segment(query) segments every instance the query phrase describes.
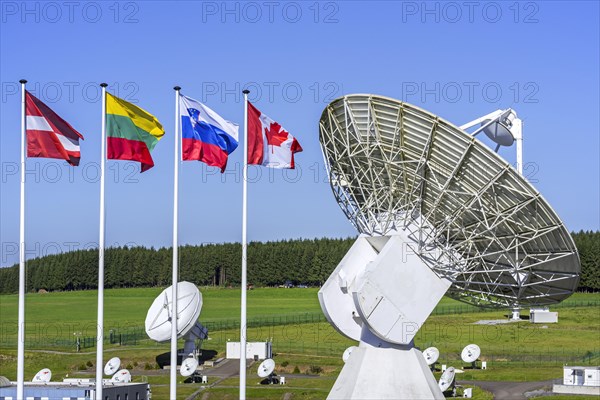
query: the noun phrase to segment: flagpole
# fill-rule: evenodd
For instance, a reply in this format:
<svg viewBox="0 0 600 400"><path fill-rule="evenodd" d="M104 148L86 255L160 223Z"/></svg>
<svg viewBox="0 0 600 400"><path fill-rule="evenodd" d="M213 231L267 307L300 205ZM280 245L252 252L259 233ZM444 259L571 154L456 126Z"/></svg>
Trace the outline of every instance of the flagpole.
<svg viewBox="0 0 600 400"><path fill-rule="evenodd" d="M96 387L95 400L103 400L103 352L104 310L104 263L105 241L105 177L106 143L106 83L101 83L102 91L102 95L101 99L102 103L101 143L100 174L100 205L99 244L98 293L97 330L97 334L96 375Z"/></svg>
<svg viewBox="0 0 600 400"><path fill-rule="evenodd" d="M26 149L26 79L19 80L21 84L21 171L20 194L20 219L19 260L19 284L18 307L18 340L17 363L17 399L24 399L24 358L25 336L25 171Z"/></svg>
<svg viewBox="0 0 600 400"><path fill-rule="evenodd" d="M175 85L175 124L174 147L174 189L173 200L174 204L173 213L173 249L172 272L172 302L171 325L170 384L170 400L176 400L177 384L177 336L178 332L177 325L177 301L178 295L177 291L178 275L178 191L179 169L179 123L180 119L179 104L179 96L181 88Z"/></svg>
<svg viewBox="0 0 600 400"><path fill-rule="evenodd" d="M244 98L244 138L243 161L243 193L242 226L242 264L241 287L241 310L240 333L240 400L245 400L246 396L246 325L247 317L246 313L247 307L247 297L246 299L247 291L247 181L248 147L247 122L248 96L249 90L243 90Z"/></svg>

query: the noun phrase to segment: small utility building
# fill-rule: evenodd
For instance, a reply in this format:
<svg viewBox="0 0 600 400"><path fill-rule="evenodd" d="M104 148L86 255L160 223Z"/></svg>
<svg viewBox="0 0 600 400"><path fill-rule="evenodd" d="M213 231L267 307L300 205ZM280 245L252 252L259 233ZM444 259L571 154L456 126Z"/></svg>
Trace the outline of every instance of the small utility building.
<svg viewBox="0 0 600 400"><path fill-rule="evenodd" d="M553 393L574 394L600 395L600 367L596 366L563 366L563 380L562 384L553 384Z"/></svg>

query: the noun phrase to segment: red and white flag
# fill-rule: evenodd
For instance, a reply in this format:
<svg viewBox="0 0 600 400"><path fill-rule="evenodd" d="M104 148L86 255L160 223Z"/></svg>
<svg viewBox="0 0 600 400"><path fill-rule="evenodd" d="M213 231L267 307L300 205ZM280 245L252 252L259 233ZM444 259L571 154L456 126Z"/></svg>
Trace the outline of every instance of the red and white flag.
<svg viewBox="0 0 600 400"><path fill-rule="evenodd" d="M261 165L273 168L287 168L294 169L294 154L302 151L302 148L297 140L279 124L261 112L248 101L248 119L247 123L248 131L248 165Z"/></svg>
<svg viewBox="0 0 600 400"><path fill-rule="evenodd" d="M82 135L53 111L45 104L30 93L26 91L26 123L27 157L37 157L63 159L73 166L79 165L80 155L80 150L79 139L84 139Z"/></svg>

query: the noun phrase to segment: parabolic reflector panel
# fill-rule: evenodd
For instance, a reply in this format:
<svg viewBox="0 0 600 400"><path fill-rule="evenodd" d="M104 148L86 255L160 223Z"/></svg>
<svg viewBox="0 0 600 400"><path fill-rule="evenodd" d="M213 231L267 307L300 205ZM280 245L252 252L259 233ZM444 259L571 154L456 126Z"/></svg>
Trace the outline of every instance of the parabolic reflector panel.
<svg viewBox="0 0 600 400"><path fill-rule="evenodd" d="M320 121L320 138L334 195L345 214L361 233L375 236L388 234L396 230L407 230L416 238L429 266L439 275L449 278L453 283L449 295L471 304L515 307L557 303L570 295L577 287L580 269L579 257L571 236L558 216L537 190L506 161L477 139L444 119L412 105L388 98L374 95L349 95L335 100L325 108Z"/></svg>
<svg viewBox="0 0 600 400"><path fill-rule="evenodd" d="M145 322L145 328L149 337L155 341L162 342L170 340L171 336L172 306L172 287L168 287L153 302L147 314ZM177 323L178 338L185 336L195 325L199 318L203 302L201 293L195 285L189 282L178 282Z"/></svg>

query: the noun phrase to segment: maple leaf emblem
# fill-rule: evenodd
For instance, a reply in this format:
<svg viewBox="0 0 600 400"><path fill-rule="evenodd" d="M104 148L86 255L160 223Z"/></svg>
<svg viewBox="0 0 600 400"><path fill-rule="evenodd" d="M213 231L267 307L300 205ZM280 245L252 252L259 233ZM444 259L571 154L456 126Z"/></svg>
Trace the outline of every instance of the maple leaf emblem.
<svg viewBox="0 0 600 400"><path fill-rule="evenodd" d="M282 128L281 125L276 122L271 122L269 128L265 128L265 134L267 139L268 145L280 147L282 143L288 140L289 132Z"/></svg>

